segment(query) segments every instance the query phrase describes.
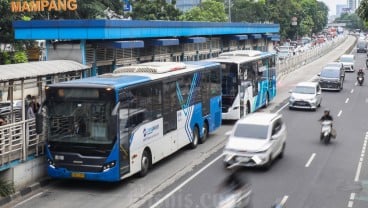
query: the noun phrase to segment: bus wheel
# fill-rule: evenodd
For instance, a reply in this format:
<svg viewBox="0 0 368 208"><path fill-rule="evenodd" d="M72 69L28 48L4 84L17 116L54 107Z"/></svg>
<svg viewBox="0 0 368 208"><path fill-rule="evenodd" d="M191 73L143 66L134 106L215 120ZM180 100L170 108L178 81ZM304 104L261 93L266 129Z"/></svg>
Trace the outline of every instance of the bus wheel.
<svg viewBox="0 0 368 208"><path fill-rule="evenodd" d="M140 177L144 177L148 172L150 167L151 161L150 155L148 151L146 150L145 149L142 155L141 162L141 169L140 174L139 172Z"/></svg>
<svg viewBox="0 0 368 208"><path fill-rule="evenodd" d="M269 104L269 96L267 92L266 94L266 98L264 107L267 108Z"/></svg>
<svg viewBox="0 0 368 208"><path fill-rule="evenodd" d="M203 129L203 135L201 139L200 140L201 145L202 144L206 141L208 137L208 133L209 131L207 122L204 122Z"/></svg>
<svg viewBox="0 0 368 208"><path fill-rule="evenodd" d="M250 106L249 102L247 102L245 111L245 115L251 114L250 113Z"/></svg>
<svg viewBox="0 0 368 208"><path fill-rule="evenodd" d="M191 149L195 149L197 147L199 140L199 133L197 125L195 128L194 126L193 133L193 139L191 143L190 142L190 147Z"/></svg>

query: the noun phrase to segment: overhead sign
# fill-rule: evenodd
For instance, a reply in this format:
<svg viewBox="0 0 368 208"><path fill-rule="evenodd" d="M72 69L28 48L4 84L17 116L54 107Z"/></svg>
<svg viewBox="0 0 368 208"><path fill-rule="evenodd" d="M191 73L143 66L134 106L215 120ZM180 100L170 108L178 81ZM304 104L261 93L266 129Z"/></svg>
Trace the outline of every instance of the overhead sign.
<svg viewBox="0 0 368 208"><path fill-rule="evenodd" d="M77 9L77 0L38 0L34 1L10 1L11 11L15 13L18 12L32 12L53 11L73 11Z"/></svg>

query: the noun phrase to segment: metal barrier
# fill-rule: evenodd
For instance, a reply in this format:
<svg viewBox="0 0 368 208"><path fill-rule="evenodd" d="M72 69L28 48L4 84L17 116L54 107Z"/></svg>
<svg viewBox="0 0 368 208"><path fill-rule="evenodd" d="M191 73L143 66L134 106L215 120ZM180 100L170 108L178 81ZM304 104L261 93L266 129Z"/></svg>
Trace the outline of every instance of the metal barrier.
<svg viewBox="0 0 368 208"><path fill-rule="evenodd" d="M44 137L41 135L37 135L35 129L35 119L30 119L28 120L12 123L6 125L0 126L0 167L7 168L3 166L9 164L13 162L19 162L28 160L29 156L37 156L44 153Z"/></svg>
<svg viewBox="0 0 368 208"><path fill-rule="evenodd" d="M277 63L277 75L278 73L277 79L279 79L288 74L294 71L303 65L307 64L326 54L338 46L348 38L348 36L342 36L344 37L339 37L322 45L315 46L315 47L311 49L288 58L284 60L279 60Z"/></svg>

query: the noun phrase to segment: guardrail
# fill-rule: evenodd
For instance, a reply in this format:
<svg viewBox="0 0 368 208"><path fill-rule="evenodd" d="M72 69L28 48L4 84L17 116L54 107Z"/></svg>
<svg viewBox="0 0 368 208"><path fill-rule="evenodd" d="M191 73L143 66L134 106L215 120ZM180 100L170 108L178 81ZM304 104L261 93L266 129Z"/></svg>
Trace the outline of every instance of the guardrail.
<svg viewBox="0 0 368 208"><path fill-rule="evenodd" d="M277 79L279 79L288 74L294 71L303 65L307 64L326 54L338 46L348 38L347 34L346 36L338 37L321 45L319 45L311 49L301 53L295 55L284 60L279 60L277 63Z"/></svg>
<svg viewBox="0 0 368 208"><path fill-rule="evenodd" d="M44 136L36 134L35 127L35 119L30 119L28 120L11 123L6 125L0 126L0 171L8 168L19 163L30 159L34 156L40 155L44 153Z"/></svg>

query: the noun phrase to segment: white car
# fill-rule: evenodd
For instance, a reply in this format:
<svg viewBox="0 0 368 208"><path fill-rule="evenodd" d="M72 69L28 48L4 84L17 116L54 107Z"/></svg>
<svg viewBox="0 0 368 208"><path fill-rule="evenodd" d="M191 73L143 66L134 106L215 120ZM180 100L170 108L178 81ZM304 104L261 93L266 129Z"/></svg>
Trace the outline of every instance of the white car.
<svg viewBox="0 0 368 208"><path fill-rule="evenodd" d="M354 70L354 55L346 54L345 54L341 56L339 62L341 62L343 64L344 68L345 71L354 72L355 68Z"/></svg>
<svg viewBox="0 0 368 208"><path fill-rule="evenodd" d="M289 104L289 108L291 109L295 108L308 109L316 110L321 105L322 99L322 91L320 86L319 83L315 82L301 82L297 84L293 90L290 90Z"/></svg>
<svg viewBox="0 0 368 208"><path fill-rule="evenodd" d="M278 157L282 158L286 144L287 134L286 127L282 119L282 115L277 113L272 113L258 112L256 113L250 114L243 118L237 121L232 130L233 131L228 132L229 138L224 150L224 163L225 167L234 166L244 166L248 167L257 166L262 166L269 169L274 159Z"/></svg>

